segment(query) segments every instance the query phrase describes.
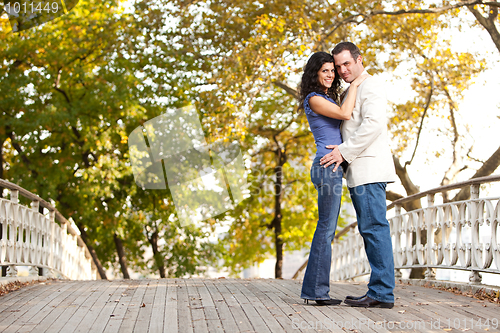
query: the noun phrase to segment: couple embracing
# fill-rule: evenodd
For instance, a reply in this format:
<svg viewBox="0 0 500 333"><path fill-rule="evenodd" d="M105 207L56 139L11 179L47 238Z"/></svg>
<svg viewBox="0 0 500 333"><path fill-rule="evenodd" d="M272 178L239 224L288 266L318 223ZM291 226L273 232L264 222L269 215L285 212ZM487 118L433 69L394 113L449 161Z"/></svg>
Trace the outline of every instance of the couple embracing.
<svg viewBox="0 0 500 333"><path fill-rule="evenodd" d="M329 293L330 288L331 246L335 233L341 202L343 172L344 173L356 213L359 231L364 241L365 250L371 269L371 273L366 294L361 296L346 296L345 303L351 306L392 308L394 304L393 290L395 286L394 265L389 223L386 218L386 184L396 180L396 176L391 151L388 145L386 111L387 103L383 84L365 71L361 54L357 46L349 42L343 42L336 45L331 54L324 52L314 53L307 62L300 86L300 108L304 110L316 143L317 153L311 168L311 179L318 193L318 211L319 217L312 243L308 263L302 285L301 298L307 301L312 300L318 305L338 305L343 301L330 298ZM340 101L341 78L350 85L342 101Z"/></svg>

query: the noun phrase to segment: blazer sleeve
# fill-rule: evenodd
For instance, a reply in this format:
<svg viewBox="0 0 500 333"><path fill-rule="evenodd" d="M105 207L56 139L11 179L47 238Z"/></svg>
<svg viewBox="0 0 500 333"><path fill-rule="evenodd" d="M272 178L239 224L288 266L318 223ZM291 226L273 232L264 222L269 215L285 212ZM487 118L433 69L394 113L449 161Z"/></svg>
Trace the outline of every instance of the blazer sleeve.
<svg viewBox="0 0 500 333"><path fill-rule="evenodd" d="M347 162L351 163L373 143L375 139L385 131L387 126L386 113L387 104L386 95L383 82L376 78L372 78L367 79L360 85L361 91L359 91L360 110L362 122L359 126L349 138L344 138L345 141L339 146L339 151Z"/></svg>

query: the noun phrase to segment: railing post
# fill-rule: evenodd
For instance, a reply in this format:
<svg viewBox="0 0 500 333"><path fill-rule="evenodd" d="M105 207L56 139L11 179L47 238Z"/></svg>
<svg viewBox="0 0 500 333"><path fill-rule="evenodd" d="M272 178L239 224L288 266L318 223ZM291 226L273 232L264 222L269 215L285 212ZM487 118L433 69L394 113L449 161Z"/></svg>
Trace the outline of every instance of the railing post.
<svg viewBox="0 0 500 333"><path fill-rule="evenodd" d="M11 251L11 259L18 257L16 251L17 233L16 235L17 229L17 211L14 210L13 219L13 224L9 227L11 228L10 233L10 237ZM6 277L17 277L18 271L16 265L8 265L6 272ZM19 194L18 190L10 190L10 201L14 203L19 203Z"/></svg>
<svg viewBox="0 0 500 333"><path fill-rule="evenodd" d="M425 217L426 231L427 236L426 243L427 252L426 261L427 269L426 267L425 278L427 280L434 280L436 276L435 270L429 267L432 263L432 257L431 259L434 243L433 245L433 240L434 240L432 227L433 223L432 211L434 204L435 194L427 194L427 205Z"/></svg>
<svg viewBox="0 0 500 333"><path fill-rule="evenodd" d="M56 263L56 257L54 254L56 250L55 241L55 211L49 211L49 221L46 235L45 240L46 244L43 245L47 247L47 251L46 255L48 256L47 260L48 266L54 268ZM52 269L42 269L43 275L49 278L54 278L55 274L53 273ZM59 247L57 250L60 251Z"/></svg>
<svg viewBox="0 0 500 333"><path fill-rule="evenodd" d="M470 255L472 256L471 260L472 270L469 276L469 280L471 284L480 284L482 281L482 275L477 271L473 269L475 267L479 267L481 263L477 263L475 256L473 252L479 244L474 244L475 237L471 237L471 251ZM480 184L471 185L470 191L471 195L471 200L479 199ZM474 211L474 215L471 215L471 222L470 220L472 232L474 232L475 225L477 222L479 212L478 209L478 205L476 202Z"/></svg>
<svg viewBox="0 0 500 333"><path fill-rule="evenodd" d="M40 203L41 202L33 200L31 204L31 207L34 213L33 216L34 217L29 223L29 230L27 234L27 239L29 240L30 256L31 262L36 265L36 259L35 261L36 256L34 252L37 250L37 243L36 230L37 226L35 222L37 218L36 213L37 215L39 211ZM39 268L34 265L29 268L29 276L39 276ZM32 253L31 249L35 249Z"/></svg>
<svg viewBox="0 0 500 333"><path fill-rule="evenodd" d="M18 192L18 190L11 190L10 195L10 201L12 201L14 203L19 203Z"/></svg>
<svg viewBox="0 0 500 333"><path fill-rule="evenodd" d="M471 199L478 199L479 197L480 188L480 184L474 184L476 185L471 185L471 190L470 188L471 195Z"/></svg>
<svg viewBox="0 0 500 333"><path fill-rule="evenodd" d="M394 210L395 208L395 215L393 219L392 220L394 221L393 225L394 229L393 232L395 236L394 249L394 255L393 255L395 262L397 259L398 265L398 267L401 263L399 261L399 254L401 250L401 218L400 220L401 214L401 205L395 205ZM395 273L394 271L395 277L396 279L400 279L402 278L402 274L400 269L399 268L395 268Z"/></svg>
<svg viewBox="0 0 500 333"><path fill-rule="evenodd" d="M7 272L6 276L9 277L17 277L18 273L17 267L14 265L9 265L7 268Z"/></svg>

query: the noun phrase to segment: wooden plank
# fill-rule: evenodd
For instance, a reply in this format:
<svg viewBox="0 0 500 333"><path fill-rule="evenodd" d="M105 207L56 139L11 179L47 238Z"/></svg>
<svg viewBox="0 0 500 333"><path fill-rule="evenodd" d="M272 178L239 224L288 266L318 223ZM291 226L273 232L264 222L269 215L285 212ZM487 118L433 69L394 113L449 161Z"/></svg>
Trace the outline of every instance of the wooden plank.
<svg viewBox="0 0 500 333"><path fill-rule="evenodd" d="M205 283L205 280L200 280L200 284L197 286L199 296L200 296L206 320L207 326L209 332L218 332L222 333L224 332L222 323L220 319L216 308L215 303Z"/></svg>
<svg viewBox="0 0 500 333"><path fill-rule="evenodd" d="M149 280L141 280L139 285L135 287L135 290L131 299L129 303L126 303L127 307L120 326L117 332L133 332L136 324L137 316L138 318L140 308L143 302L143 299L147 289Z"/></svg>
<svg viewBox="0 0 500 333"><path fill-rule="evenodd" d="M217 283L216 287L226 303L231 314L238 328L238 331L254 331L253 327L242 308L241 309L241 305L231 291L227 287L229 279L224 279Z"/></svg>
<svg viewBox="0 0 500 333"><path fill-rule="evenodd" d="M23 324L33 324L28 321L39 312L47 304L45 303L51 301L66 290L71 287L71 283L58 283L47 289L42 287L43 292L32 298L29 297L20 301L21 302L16 303L17 307L13 306L11 314L5 318L2 318L0 328L4 327L13 332L17 331Z"/></svg>
<svg viewBox="0 0 500 333"><path fill-rule="evenodd" d="M324 328L333 331L343 331L341 327L346 323L346 318L350 319L350 315L343 311L342 310L342 305L336 306L315 306L315 302L313 301L308 304L301 302L303 309L315 317L321 328L321 322ZM302 288L302 281L288 280L287 283L283 283L279 284L280 288L286 288L294 295L299 296ZM344 283L337 283L331 282L331 286L336 286L331 288L333 290L335 289L344 293L346 292L346 288L344 288ZM362 291L366 286L360 286L360 283L354 283L355 286L352 294L356 295ZM331 297L334 298L343 299L345 295L339 293L341 292L337 292ZM339 315L339 312L344 314L344 316ZM333 294L331 290L329 294Z"/></svg>
<svg viewBox="0 0 500 333"><path fill-rule="evenodd" d="M56 324L56 322L60 320L60 317L66 308L70 307L72 303L76 301L79 296L88 292L88 290L92 287L92 283L88 283L70 282L74 286L72 290L67 292L66 295L61 295L62 300L58 305L53 305L49 312L40 320L36 326L36 331L42 332L46 332L50 331L51 327ZM44 312L43 310L50 308L50 304L41 311L36 315L41 317ZM33 321L34 319L30 320Z"/></svg>
<svg viewBox="0 0 500 333"><path fill-rule="evenodd" d="M292 280L282 280L272 284L273 287L284 292L287 296L287 298L292 297L294 302L290 302L292 308L296 314L300 314L300 316L291 316L293 326L307 331L311 327L322 329L326 329L333 332L344 332L336 323L344 319L336 314L338 306L324 307L326 306L314 306L315 302L310 302L308 305L302 302L298 303L295 299L300 296L301 284L300 282ZM336 309L328 315L323 312L329 309Z"/></svg>
<svg viewBox="0 0 500 333"><path fill-rule="evenodd" d="M178 324L177 301L178 297L177 292L178 287L177 280L173 279L167 279L167 290L165 310L165 316L164 333L178 333Z"/></svg>
<svg viewBox="0 0 500 333"><path fill-rule="evenodd" d="M115 309L121 300L121 296L127 288L128 281L124 280L120 280L113 283L116 284L116 289L108 296L107 301L104 294L102 300L97 300L95 304L88 314L84 320L93 320L93 323L88 332L92 332L99 333L104 331L110 319L114 316L113 313ZM102 307L99 302L106 300ZM92 316L89 315L93 312Z"/></svg>
<svg viewBox="0 0 500 333"><path fill-rule="evenodd" d="M206 323L205 312L197 288L200 283L198 279L189 279L184 281L188 292L189 302L189 306L191 313L193 328L195 332L208 332L207 321Z"/></svg>
<svg viewBox="0 0 500 333"><path fill-rule="evenodd" d="M357 318L353 317L349 311L345 311L346 305L330 306L314 306L315 302L313 301L308 304L301 302L303 310L312 314L316 319L319 324L319 329L324 328L333 331L344 331L342 327L348 326L350 331L353 325L361 326ZM332 280L330 294L332 298L344 299L346 295L363 295L366 285L362 283L355 283L333 282ZM302 281L297 281L294 280L276 284L275 282L273 285L278 288L286 288L292 293L293 297L299 297L300 295L302 285ZM368 327L364 327L363 331L374 332ZM350 288L344 288L347 284ZM304 327L311 326L306 324ZM320 326L322 322L324 326Z"/></svg>
<svg viewBox="0 0 500 333"><path fill-rule="evenodd" d="M112 298L117 289L119 289L119 285L116 281L111 283L103 284L102 288L102 292L89 307L83 308L82 310L78 310L79 317L82 317L81 321L73 328L72 332L102 332L109 319L109 316L116 305ZM106 319L103 323L98 323L97 320L103 311Z"/></svg>
<svg viewBox="0 0 500 333"><path fill-rule="evenodd" d="M388 332L390 331L382 326L379 327L375 321L369 318L366 314L369 310L365 308L353 307L346 305L341 307L341 311L338 311L339 315L344 318L342 329L353 330L362 329L363 332ZM393 311L390 309L384 309L387 311Z"/></svg>
<svg viewBox="0 0 500 333"><path fill-rule="evenodd" d="M301 312L302 320L298 321L295 319L297 324L295 326L302 328L302 327L309 328L314 327L314 329L325 329L339 331L345 324L347 320L351 320L351 316L343 316L339 315L340 311L342 314L341 306L317 306L314 301L308 303L310 304L293 302L300 294L299 289L299 284L297 284L296 289L292 288L292 294L288 294L287 297L293 309L297 312ZM273 281L272 285L278 290L282 289L284 292L287 285L280 281ZM291 290L289 286L287 290Z"/></svg>
<svg viewBox="0 0 500 333"><path fill-rule="evenodd" d="M358 308L346 306L324 306L306 305L300 301L301 282L292 280L244 279L163 279L158 280L80 281L58 281L44 285L38 284L16 292L17 298L10 294L0 298L0 332L70 332L81 331L115 333L120 332L237 332L241 331L256 332L316 332L320 331L397 332L437 331L450 328L452 332L466 331L471 332L484 332L486 319L490 319L489 332L500 332L492 326L492 318L500 320L500 307L494 304L439 290L415 286L397 285L395 292L397 299L394 309ZM356 294L365 292L365 284L335 283L339 294ZM481 318L484 327L477 327ZM141 308L143 302L147 307ZM471 327L471 319L475 326Z"/></svg>
<svg viewBox="0 0 500 333"><path fill-rule="evenodd" d="M75 299L67 305L60 308L63 310L57 319L48 327L46 332L60 332L64 326L76 312L80 306L82 304L93 294L98 287L99 282L95 281L79 281L76 283L80 283L83 285L87 285L88 288L83 292L78 295L76 299Z"/></svg>
<svg viewBox="0 0 500 333"><path fill-rule="evenodd" d="M52 285L55 283L61 283L61 281L54 281L50 280L50 281L32 284L10 292L6 294L1 296L2 301L0 304L0 314L7 309L9 309L17 302L21 299L27 296L34 297L38 293L42 293L44 289L39 286L47 286Z"/></svg>
<svg viewBox="0 0 500 333"><path fill-rule="evenodd" d="M286 284L285 280L262 280L259 282L268 287L266 295L272 299L279 307L286 310L285 314L292 320L292 324L294 328L298 328L301 326L306 327L301 330L308 330L309 325L319 320L307 311L303 311L305 305L299 297L297 292L294 290L292 291L288 288L283 288L283 285ZM306 305L310 307L314 305ZM297 326L297 324L301 324L305 324Z"/></svg>
<svg viewBox="0 0 500 333"><path fill-rule="evenodd" d="M156 292L153 300L151 317L149 325L148 333L162 333L164 329L165 313L166 298L167 290L167 279L159 279L156 288Z"/></svg>
<svg viewBox="0 0 500 333"><path fill-rule="evenodd" d="M296 326L295 323L305 321L303 313L298 313L280 298L272 284L268 283L268 280L255 280L255 282L247 285L247 288L252 291L255 296L262 302L280 325L285 332L295 331L300 332L306 331ZM306 319L309 314L305 314ZM295 320L295 315L297 316L297 320Z"/></svg>
<svg viewBox="0 0 500 333"><path fill-rule="evenodd" d="M245 314L248 321L253 327L254 331L259 332L270 332L269 328L254 307L251 301L247 297L247 295L243 294L239 288L246 280L232 280L227 280L226 286L231 292L234 296L240 305Z"/></svg>
<svg viewBox="0 0 500 333"><path fill-rule="evenodd" d="M282 331L284 329L267 306L270 301L271 300L263 298L267 301L263 303L262 298L258 297L257 292L250 286L254 285L258 288L260 284L257 280L253 280L247 281L244 280L240 282L235 284L239 289L248 299L250 303L255 309L258 314L263 320L267 327L271 332Z"/></svg>
<svg viewBox="0 0 500 333"><path fill-rule="evenodd" d="M178 318L178 326L179 332L184 333L193 333L193 323L191 315L190 304L188 292L188 289L186 285L185 280L179 279L178 282L177 296L178 298L177 308Z"/></svg>
<svg viewBox="0 0 500 333"><path fill-rule="evenodd" d="M424 301L431 302L450 308L458 308L453 310L466 315L474 315L485 318L493 318L498 317L499 314L497 305L490 303L489 304L483 303L488 306L475 307L472 305L481 304L475 299L462 295L458 295L450 292L416 286L411 286L410 290L415 292L419 297L425 295Z"/></svg>
<svg viewBox="0 0 500 333"><path fill-rule="evenodd" d="M28 290L23 290L24 288L20 290L14 291L6 295L1 297L2 302L0 302L0 329L5 328L5 319L15 312L19 312L18 310L27 303L41 294L46 293L50 290L57 290L60 286L62 282L60 281L56 281L46 284L41 284L33 287ZM10 296L6 299L4 299L5 296Z"/></svg>
<svg viewBox="0 0 500 333"><path fill-rule="evenodd" d="M139 308L139 312L137 318L134 328L134 332L144 332L148 330L151 318L153 307L154 300L158 283L158 280L148 280L146 289L142 303Z"/></svg>
<svg viewBox="0 0 500 333"><path fill-rule="evenodd" d="M110 296L105 293L108 292L108 288L114 290L115 286L112 282L105 280L101 280L95 282L92 289L90 291L90 295L84 299L82 303L74 303L76 310L65 324L61 330L63 332L74 332L78 330L80 324L94 304L98 300L104 295L108 297ZM83 323L83 329L87 328L87 333L89 328L88 324L90 323Z"/></svg>
<svg viewBox="0 0 500 333"><path fill-rule="evenodd" d="M140 280L126 280L126 288L120 296L119 301L113 311L104 329L104 333L114 333L118 332L123 321L128 308L131 303L134 294L141 282Z"/></svg>
<svg viewBox="0 0 500 333"><path fill-rule="evenodd" d="M439 322L442 328L447 328L451 325L453 328L453 323L457 318L460 323L462 319L468 318L473 319L477 323L480 318L487 319L498 317L499 312L495 312L492 307L493 312L485 314L481 312L481 306L472 299L464 296L445 292L444 294L439 293L435 290L416 286L408 286L400 292L408 299L405 309L409 312L415 312L415 315L421 318L429 326L436 326ZM465 330L467 327L463 327Z"/></svg>
<svg viewBox="0 0 500 333"><path fill-rule="evenodd" d="M230 310L222 295L214 284L224 283L216 280L204 280L204 283L211 298L216 308L217 314L221 323L222 327L225 332L238 332L238 327Z"/></svg>
<svg viewBox="0 0 500 333"><path fill-rule="evenodd" d="M403 308L402 310L406 310L406 313L413 313L418 317L422 319L427 327L433 326L433 328L440 322L446 322L449 318L453 318L459 316L456 310L451 307L446 305L448 297L456 295L451 294L440 297L436 290L415 286L406 286L400 285L397 291L401 298L398 303L400 303ZM460 304L469 300L464 297L458 296L457 300Z"/></svg>

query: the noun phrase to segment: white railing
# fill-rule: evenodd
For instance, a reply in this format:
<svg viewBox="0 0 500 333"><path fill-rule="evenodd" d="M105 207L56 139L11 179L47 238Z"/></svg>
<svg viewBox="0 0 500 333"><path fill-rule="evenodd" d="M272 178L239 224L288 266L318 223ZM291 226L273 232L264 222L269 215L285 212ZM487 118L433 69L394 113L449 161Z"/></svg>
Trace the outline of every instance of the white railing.
<svg viewBox="0 0 500 333"><path fill-rule="evenodd" d="M479 198L479 189L481 184L500 181L500 175L479 178L418 193L395 201L388 206L388 211L394 208L394 217L389 219L393 244L396 277L402 278L401 269L425 268L425 278L431 280L435 279L435 269L449 269L469 271L471 284L481 284L481 272L500 274L500 196ZM347 280L371 273L364 249L363 240L356 227L358 223L353 223L336 234L333 246L331 278L335 280ZM435 194L463 188L469 185L471 189L471 199L434 205ZM403 213L401 211L403 205L427 196L427 207ZM300 277L303 273L305 263L293 278Z"/></svg>
<svg viewBox="0 0 500 333"><path fill-rule="evenodd" d="M17 277L18 273L17 266L29 266L29 276L36 276L40 275L39 268L43 269L41 274L46 277L57 277L81 280L87 280L96 279L96 268L87 247L79 235L71 226L68 220L61 215L53 206L36 195L10 182L0 179L0 186L9 190L11 199L0 198L0 266L7 266L7 278ZM19 194L31 200L31 208L19 203ZM38 212L40 206L48 210L48 216Z"/></svg>

